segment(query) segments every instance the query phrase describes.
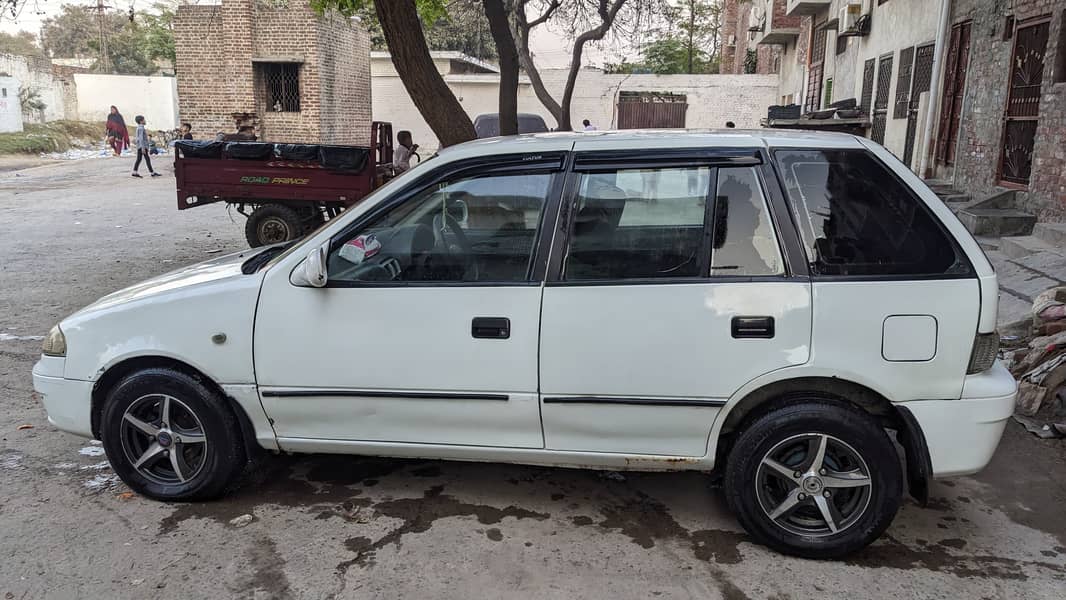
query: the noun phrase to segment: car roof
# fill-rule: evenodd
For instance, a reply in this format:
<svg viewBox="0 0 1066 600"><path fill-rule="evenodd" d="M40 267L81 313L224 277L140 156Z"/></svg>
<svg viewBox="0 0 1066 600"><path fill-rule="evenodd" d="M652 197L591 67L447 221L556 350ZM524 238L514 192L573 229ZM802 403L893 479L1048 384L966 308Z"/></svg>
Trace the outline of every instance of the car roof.
<svg viewBox="0 0 1066 600"><path fill-rule="evenodd" d="M798 130L760 129L751 130L733 129L704 130L660 129L637 129L578 132L551 132L479 139L443 149L438 154L447 161L496 154L516 154L572 150L579 151L699 147L749 148L753 147L862 148L862 144L857 137L849 134Z"/></svg>

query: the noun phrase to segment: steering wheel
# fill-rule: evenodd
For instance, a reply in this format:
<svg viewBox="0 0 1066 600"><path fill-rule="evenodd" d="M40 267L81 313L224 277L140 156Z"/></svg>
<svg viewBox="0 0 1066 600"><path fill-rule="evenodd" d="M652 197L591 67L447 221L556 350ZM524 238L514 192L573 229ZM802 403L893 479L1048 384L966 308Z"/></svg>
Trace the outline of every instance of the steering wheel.
<svg viewBox="0 0 1066 600"><path fill-rule="evenodd" d="M479 275L477 262L471 245L467 237L457 221L451 216L438 214L434 216L432 228L435 246L446 250L449 255L456 256L462 255L465 268L464 279L476 281ZM454 238L454 243L449 242L446 232ZM468 279L466 275L473 275Z"/></svg>

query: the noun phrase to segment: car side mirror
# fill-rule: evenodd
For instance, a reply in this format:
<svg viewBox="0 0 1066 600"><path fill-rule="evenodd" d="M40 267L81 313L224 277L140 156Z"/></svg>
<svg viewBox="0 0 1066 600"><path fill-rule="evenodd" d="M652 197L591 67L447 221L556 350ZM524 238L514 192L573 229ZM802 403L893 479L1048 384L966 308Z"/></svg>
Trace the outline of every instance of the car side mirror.
<svg viewBox="0 0 1066 600"><path fill-rule="evenodd" d="M295 268L290 277L290 283L295 286L321 288L325 286L328 281L327 261L331 242L327 241L310 252L306 258Z"/></svg>

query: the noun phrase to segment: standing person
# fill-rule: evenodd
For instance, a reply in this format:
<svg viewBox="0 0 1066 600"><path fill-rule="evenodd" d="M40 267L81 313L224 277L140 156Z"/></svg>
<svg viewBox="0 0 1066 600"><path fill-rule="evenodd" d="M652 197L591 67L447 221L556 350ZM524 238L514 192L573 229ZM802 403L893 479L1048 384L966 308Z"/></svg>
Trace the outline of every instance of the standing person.
<svg viewBox="0 0 1066 600"><path fill-rule="evenodd" d="M595 131L598 129L593 125L591 124L590 120L586 119L585 118L582 122L584 131Z"/></svg>
<svg viewBox="0 0 1066 600"><path fill-rule="evenodd" d="M112 105L106 123L106 133L109 145L111 146L115 156L121 155L122 150L130 146L130 141L127 127L122 116L119 112L116 106Z"/></svg>
<svg viewBox="0 0 1066 600"><path fill-rule="evenodd" d="M154 172L149 155L150 148L150 144L145 124L145 118L139 115L134 118L137 125L136 131L137 155L132 175L133 177L142 178L138 171L143 158L152 177L157 177L161 174Z"/></svg>
<svg viewBox="0 0 1066 600"><path fill-rule="evenodd" d="M180 131L181 134L180 139L186 140L190 140L194 139L191 130L191 124L184 122L181 124Z"/></svg>
<svg viewBox="0 0 1066 600"><path fill-rule="evenodd" d="M415 153L419 146L413 143L411 131L404 130L397 133L397 139L398 145L393 152L393 169L396 175L398 175L410 169L410 161L411 155Z"/></svg>

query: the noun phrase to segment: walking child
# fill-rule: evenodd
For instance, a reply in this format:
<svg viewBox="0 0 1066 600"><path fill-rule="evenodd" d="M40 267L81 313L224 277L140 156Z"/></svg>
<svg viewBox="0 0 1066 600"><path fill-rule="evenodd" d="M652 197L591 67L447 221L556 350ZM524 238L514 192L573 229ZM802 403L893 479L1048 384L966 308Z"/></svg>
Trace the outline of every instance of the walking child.
<svg viewBox="0 0 1066 600"><path fill-rule="evenodd" d="M145 124L145 116L138 115L134 118L137 125L135 137L137 148L137 156L133 170L132 177L142 178L138 171L142 160L143 159L152 177L157 177L161 175L153 170L149 153L150 149L150 144Z"/></svg>

